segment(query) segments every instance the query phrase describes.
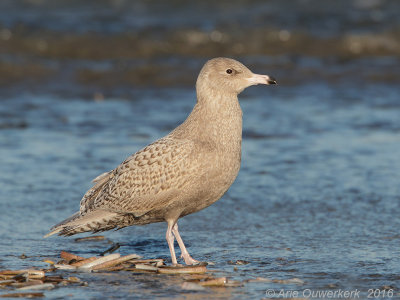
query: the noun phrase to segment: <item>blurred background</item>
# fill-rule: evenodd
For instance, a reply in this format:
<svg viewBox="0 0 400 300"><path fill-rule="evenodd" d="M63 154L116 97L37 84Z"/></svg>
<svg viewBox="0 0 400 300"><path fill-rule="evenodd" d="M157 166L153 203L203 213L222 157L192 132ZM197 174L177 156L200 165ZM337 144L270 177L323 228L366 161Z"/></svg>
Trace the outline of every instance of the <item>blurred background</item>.
<svg viewBox="0 0 400 300"><path fill-rule="evenodd" d="M56 1L34 0L21 1L3 0L0 4L0 82L3 93L23 89L27 92L85 96L90 97L99 92L105 96L130 96L133 89L148 87L193 87L198 71L206 59L217 56L235 57L250 65L276 74L282 84L298 84L312 80L355 84L382 83L399 84L398 57L400 50L400 20L398 16L399 3L394 0L352 0L326 1L308 0L286 1L271 0L265 1L127 1L123 0L95 1L64 0Z"/></svg>
<svg viewBox="0 0 400 300"><path fill-rule="evenodd" d="M222 200L199 213L183 218L180 222L180 231L194 258L215 263L214 267L224 275L244 282L241 288L198 292L200 296L228 298L262 298L267 288L296 290L313 289L359 289L365 297L370 288L399 290L400 168L400 2L396 0L284 0L200 1L104 0L90 1L68 0L1 0L0 5L0 212L0 269L39 266L43 257L57 257L62 249L84 256L96 255L110 245L93 242L83 245L64 238L42 239L48 228L76 211L82 196L96 176L115 167L128 156L152 141L165 135L185 119L195 103L195 82L200 68L210 57L225 56L238 59L255 72L274 76L280 85L249 88L239 96L244 115L242 169L235 183ZM113 277L86 274L84 279L94 283L85 288L73 287L46 292L47 297L132 297L160 297L167 292L172 297L191 292L181 290L180 283L164 277L141 277L137 280L126 274ZM153 224L104 234L110 239L121 243L120 254L137 253L146 257L161 257L169 260L168 247L164 239L166 224ZM258 277L268 278L275 281L248 282ZM295 285L286 280L294 277L300 279ZM248 264L237 266L235 260L245 260Z"/></svg>

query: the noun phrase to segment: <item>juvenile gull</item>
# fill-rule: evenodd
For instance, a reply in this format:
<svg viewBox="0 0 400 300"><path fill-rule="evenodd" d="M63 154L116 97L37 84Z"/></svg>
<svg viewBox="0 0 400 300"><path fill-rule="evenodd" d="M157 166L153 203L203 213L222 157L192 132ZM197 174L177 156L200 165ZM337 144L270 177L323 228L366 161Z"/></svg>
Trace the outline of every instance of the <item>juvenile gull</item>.
<svg viewBox="0 0 400 300"><path fill-rule="evenodd" d="M177 219L207 207L222 197L234 181L240 168L242 132L242 114L237 95L250 85L265 84L276 84L275 78L265 75L255 74L238 61L227 58L215 58L208 61L201 70L196 83L197 102L187 119L169 134L130 156L115 169L99 176L93 180L94 186L86 192L80 203L80 211L53 227L45 237L55 234L67 236L89 231L97 232L134 225L140 225L163 221L167 222L166 238L171 255L173 265L177 264L174 247L174 236L179 244L182 257L187 265L199 263L189 255L178 231Z"/></svg>

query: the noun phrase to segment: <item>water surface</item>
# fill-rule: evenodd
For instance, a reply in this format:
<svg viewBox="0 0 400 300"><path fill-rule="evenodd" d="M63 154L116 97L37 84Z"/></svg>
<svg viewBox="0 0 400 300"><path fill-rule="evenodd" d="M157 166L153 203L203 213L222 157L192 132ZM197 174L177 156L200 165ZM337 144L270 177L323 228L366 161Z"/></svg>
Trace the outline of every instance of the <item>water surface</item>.
<svg viewBox="0 0 400 300"><path fill-rule="evenodd" d="M225 55L237 58L250 66L255 72L273 75L280 85L251 87L239 97L244 114L242 164L238 178L223 198L209 208L179 220L180 230L191 254L197 259L215 263L208 270L244 283L242 287L186 291L181 289L182 277L123 272L94 274L80 273L75 275L90 284L86 287L68 286L44 292L47 298L95 299L104 298L231 298L235 299L273 297L265 291L314 291L360 290L360 298L367 298L369 289L394 289L394 298L399 297L400 159L399 40L398 1L383 1L336 1L326 6L314 1L242 1L236 5L214 4L214 10L206 17L208 2L199 2L193 19L187 17L190 7L178 2L167 7L153 2L102 1L93 7L79 1L63 2L56 6L47 1L5 1L1 2L0 57L0 269L15 269L47 266L42 260L47 257L56 258L62 249L83 256L94 256L110 247L109 241L121 243L120 254L136 253L148 258L170 258L165 236L166 224L161 223L104 233L108 240L101 242L75 243L74 237L42 239L49 228L78 209L80 199L96 176L114 168L128 156L173 129L185 119L195 103L194 83L200 67L209 57ZM257 277L270 278L276 282L251 281ZM233 265L236 260L248 261L247 265ZM287 283L291 278L299 278L298 283Z"/></svg>
<svg viewBox="0 0 400 300"><path fill-rule="evenodd" d="M398 117L400 106L396 97L397 87L381 86L363 90L317 85L298 87L259 87L243 94L241 103L244 113L244 132L242 169L235 183L221 200L203 211L183 218L180 222L181 231L190 251L196 258L216 263L209 268L220 270L219 274L243 281L260 277L278 279L301 278L303 285L281 285L274 283L247 283L242 287L223 292L235 297L263 297L266 289L359 289L365 294L369 288L397 287L399 258L398 241L400 191L397 172L400 166L398 153L400 122ZM44 240L42 236L50 226L77 210L80 197L90 185L90 180L102 172L113 168L132 152L166 133L184 119L194 101L194 93L186 90L160 90L158 95L143 95L136 100L109 99L103 102L25 96L3 100L1 142L2 171L0 176L2 209L1 228L1 268L21 268L29 266L45 266L40 260L48 256L56 258L61 250L68 250L86 256L95 255L110 246L105 242L75 243L72 238L57 237ZM91 283L85 288L69 287L46 292L49 297L72 294L76 297L118 296L116 297L178 295L182 293L179 279L153 275L120 274L102 275L77 274ZM139 227L133 227L105 234L111 241L123 243L120 254L137 253L146 257L161 257L169 260L168 246L164 240L165 223ZM248 261L248 265L234 266L229 263L238 259ZM23 260L18 258L23 252L30 258ZM384 90L393 91L383 97ZM222 293L210 289L207 293ZM159 286L153 287L155 279Z"/></svg>

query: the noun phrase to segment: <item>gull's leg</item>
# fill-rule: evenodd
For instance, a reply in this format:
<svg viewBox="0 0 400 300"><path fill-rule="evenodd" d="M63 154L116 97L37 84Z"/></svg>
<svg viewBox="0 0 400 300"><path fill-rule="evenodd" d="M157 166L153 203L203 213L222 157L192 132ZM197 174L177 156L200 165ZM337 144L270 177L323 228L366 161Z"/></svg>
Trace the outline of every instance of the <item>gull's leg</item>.
<svg viewBox="0 0 400 300"><path fill-rule="evenodd" d="M177 265L177 261L174 248L174 236L172 232L174 224L173 222L167 222L168 225L166 233L166 238L170 251L172 261L172 265Z"/></svg>
<svg viewBox="0 0 400 300"><path fill-rule="evenodd" d="M172 231L178 243L181 250L181 256L184 260L187 265L191 265L200 263L200 262L192 258L188 252L179 233L177 224L176 222L172 228Z"/></svg>

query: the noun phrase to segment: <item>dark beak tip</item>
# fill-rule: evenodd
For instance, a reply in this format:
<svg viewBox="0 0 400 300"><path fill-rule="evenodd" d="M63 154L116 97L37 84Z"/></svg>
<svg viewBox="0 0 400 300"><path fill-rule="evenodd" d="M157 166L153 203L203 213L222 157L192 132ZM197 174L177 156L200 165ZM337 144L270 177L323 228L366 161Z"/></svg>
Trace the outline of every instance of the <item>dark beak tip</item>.
<svg viewBox="0 0 400 300"><path fill-rule="evenodd" d="M277 82L275 78L271 76L270 76L268 81L269 82L267 83L272 85L273 84L277 84Z"/></svg>

